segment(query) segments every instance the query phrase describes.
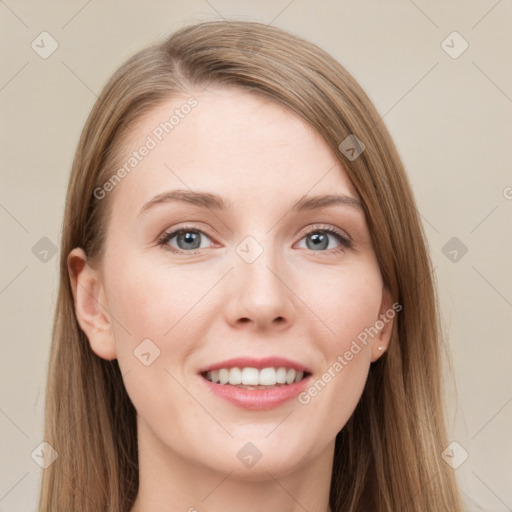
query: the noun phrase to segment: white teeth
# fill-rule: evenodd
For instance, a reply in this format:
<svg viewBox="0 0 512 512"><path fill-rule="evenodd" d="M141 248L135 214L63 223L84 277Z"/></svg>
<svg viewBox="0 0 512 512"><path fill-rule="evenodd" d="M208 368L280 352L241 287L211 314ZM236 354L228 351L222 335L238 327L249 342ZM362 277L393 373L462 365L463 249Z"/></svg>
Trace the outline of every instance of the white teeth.
<svg viewBox="0 0 512 512"><path fill-rule="evenodd" d="M301 381L304 376L304 371L297 371L293 368L277 367L269 367L260 369L249 367L241 368L235 367L208 371L205 375L208 380L215 383L223 384L250 386L274 386L277 384L290 384Z"/></svg>
<svg viewBox="0 0 512 512"><path fill-rule="evenodd" d="M220 384L224 384L228 383L229 379L229 371L226 369L220 369L219 372L219 382Z"/></svg>
<svg viewBox="0 0 512 512"><path fill-rule="evenodd" d="M242 373L240 369L238 368L232 368L229 372L229 384L232 385L238 385L242 383Z"/></svg>
<svg viewBox="0 0 512 512"><path fill-rule="evenodd" d="M277 370L276 375L276 382L281 384L285 384L286 383L287 369L283 367L279 367Z"/></svg>
<svg viewBox="0 0 512 512"><path fill-rule="evenodd" d="M259 379L259 385L263 385L268 386L274 385L277 383L276 378L276 372L274 368L265 368L260 370Z"/></svg>
<svg viewBox="0 0 512 512"><path fill-rule="evenodd" d="M245 385L255 385L253 386L259 385L259 373L257 369L255 368L243 368L242 373L242 384Z"/></svg>

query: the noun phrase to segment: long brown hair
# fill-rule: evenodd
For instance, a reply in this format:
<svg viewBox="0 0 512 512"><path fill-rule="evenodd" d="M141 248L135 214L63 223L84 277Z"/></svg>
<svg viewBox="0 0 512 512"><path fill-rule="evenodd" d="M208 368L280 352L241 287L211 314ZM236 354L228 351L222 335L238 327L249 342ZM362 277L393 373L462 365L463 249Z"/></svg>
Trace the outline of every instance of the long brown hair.
<svg viewBox="0 0 512 512"><path fill-rule="evenodd" d="M94 354L76 319L66 259L71 249L82 246L91 260L101 258L108 219L109 196L99 201L93 191L112 177L127 130L158 104L174 94L210 85L233 86L262 95L293 110L321 135L342 163L362 201L383 279L394 300L403 306L395 319L388 351L371 365L364 392L351 418L337 436L329 500L333 511L356 512L426 512L463 512L463 507L454 472L440 456L448 444L444 415L442 348L449 354L441 333L432 266L411 189L397 150L375 107L353 77L332 57L313 44L278 28L254 22L218 21L195 24L181 29L162 42L141 50L118 69L106 85L87 120L77 148L69 182L61 242L59 294L56 309L46 395L45 439L58 451L59 458L43 472L39 511L129 512L138 490L138 467L136 413L124 387L118 362L103 360ZM341 153L339 144L353 134L366 146L360 157L352 159Z"/></svg>

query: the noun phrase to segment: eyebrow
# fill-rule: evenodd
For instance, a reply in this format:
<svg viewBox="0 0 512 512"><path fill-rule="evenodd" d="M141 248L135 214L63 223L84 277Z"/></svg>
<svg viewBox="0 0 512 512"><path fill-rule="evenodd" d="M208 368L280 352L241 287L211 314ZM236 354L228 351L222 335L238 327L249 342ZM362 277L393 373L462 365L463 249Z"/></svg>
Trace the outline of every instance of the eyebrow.
<svg viewBox="0 0 512 512"><path fill-rule="evenodd" d="M214 210L228 210L232 208L232 203L215 194L207 192L202 192L178 189L159 194L143 205L138 215L159 204L177 202L182 202ZM338 205L348 206L362 210L362 206L359 200L351 196L343 195L326 194L328 195L306 196L302 197L292 205L290 209L297 212L307 210L321 209L329 206Z"/></svg>
<svg viewBox="0 0 512 512"><path fill-rule="evenodd" d="M363 210L362 206L359 200L351 196L345 195L339 195L329 194L327 195L309 196L304 196L297 201L291 208L294 211L313 210L335 205L341 205L353 207L357 209Z"/></svg>
<svg viewBox="0 0 512 512"><path fill-rule="evenodd" d="M231 204L226 202L222 197L211 193L186 190L172 190L174 191L165 192L158 195L143 205L138 215L158 204L174 202L182 202L205 208L217 210L225 210L231 208Z"/></svg>

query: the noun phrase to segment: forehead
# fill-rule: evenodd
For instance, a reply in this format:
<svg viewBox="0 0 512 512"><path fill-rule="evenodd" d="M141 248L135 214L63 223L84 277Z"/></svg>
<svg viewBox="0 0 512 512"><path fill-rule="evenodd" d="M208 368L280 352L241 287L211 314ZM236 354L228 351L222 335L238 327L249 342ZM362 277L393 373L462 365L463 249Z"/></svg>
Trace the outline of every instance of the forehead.
<svg viewBox="0 0 512 512"><path fill-rule="evenodd" d="M317 194L337 191L357 197L355 190L343 167L324 140L299 116L285 107L260 95L232 87L193 91L173 96L153 109L131 131L120 154L119 167L124 165L128 171L115 190L114 203L133 210L157 194L176 188L216 192L229 198L229 202L236 205L238 200L246 204L258 198L271 203L289 203L310 192Z"/></svg>

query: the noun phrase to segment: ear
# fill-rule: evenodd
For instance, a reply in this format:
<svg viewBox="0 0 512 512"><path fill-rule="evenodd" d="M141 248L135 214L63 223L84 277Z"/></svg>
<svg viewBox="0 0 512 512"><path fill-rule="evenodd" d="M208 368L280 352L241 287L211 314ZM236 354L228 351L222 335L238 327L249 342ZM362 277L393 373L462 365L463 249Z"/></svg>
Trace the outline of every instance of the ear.
<svg viewBox="0 0 512 512"><path fill-rule="evenodd" d="M393 305L391 295L388 289L384 287L383 289L382 298L378 319L376 319L375 325L379 332L372 340L372 347L371 362L376 361L387 349L390 341L395 315L401 309L401 305ZM378 347L382 347L381 351Z"/></svg>
<svg viewBox="0 0 512 512"><path fill-rule="evenodd" d="M103 285L97 272L89 264L84 250L80 248L75 248L68 255L67 262L77 319L81 328L86 335L92 350L100 357L107 360L111 360L117 358L113 330Z"/></svg>

